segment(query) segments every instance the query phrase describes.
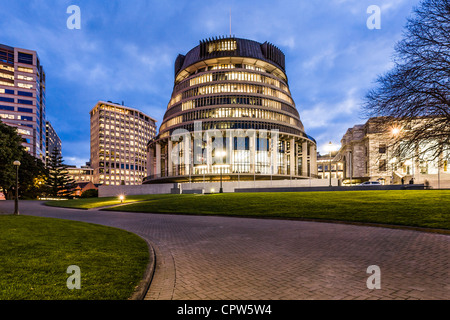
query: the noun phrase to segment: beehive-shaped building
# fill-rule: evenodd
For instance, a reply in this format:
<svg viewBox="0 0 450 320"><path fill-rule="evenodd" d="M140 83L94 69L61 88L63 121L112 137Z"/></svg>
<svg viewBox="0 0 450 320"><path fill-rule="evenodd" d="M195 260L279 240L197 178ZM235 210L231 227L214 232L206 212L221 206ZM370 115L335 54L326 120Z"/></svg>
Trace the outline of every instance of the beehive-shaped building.
<svg viewBox="0 0 450 320"><path fill-rule="evenodd" d="M306 134L290 92L285 69L285 57L282 51L268 42L260 43L255 41L230 37L203 40L185 55L178 55L175 62L175 78L173 92L157 137L148 142L148 175L143 183L212 181L223 180L310 178L316 174L316 141Z"/></svg>

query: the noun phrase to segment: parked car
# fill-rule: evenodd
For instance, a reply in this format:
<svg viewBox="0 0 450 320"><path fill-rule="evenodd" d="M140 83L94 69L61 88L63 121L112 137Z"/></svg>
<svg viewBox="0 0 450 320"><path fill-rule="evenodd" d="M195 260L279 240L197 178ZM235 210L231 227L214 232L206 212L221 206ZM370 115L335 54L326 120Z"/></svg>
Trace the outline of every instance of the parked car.
<svg viewBox="0 0 450 320"><path fill-rule="evenodd" d="M378 181L366 181L360 184L358 185L361 186L376 186L383 185Z"/></svg>

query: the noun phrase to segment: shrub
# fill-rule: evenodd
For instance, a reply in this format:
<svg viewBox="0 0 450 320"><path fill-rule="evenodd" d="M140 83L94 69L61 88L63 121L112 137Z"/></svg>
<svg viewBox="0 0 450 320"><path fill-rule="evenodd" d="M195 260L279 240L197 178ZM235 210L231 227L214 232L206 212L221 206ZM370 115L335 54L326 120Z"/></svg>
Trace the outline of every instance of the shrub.
<svg viewBox="0 0 450 320"><path fill-rule="evenodd" d="M80 198L89 198L98 197L98 190L96 189L89 189L85 191L81 194Z"/></svg>

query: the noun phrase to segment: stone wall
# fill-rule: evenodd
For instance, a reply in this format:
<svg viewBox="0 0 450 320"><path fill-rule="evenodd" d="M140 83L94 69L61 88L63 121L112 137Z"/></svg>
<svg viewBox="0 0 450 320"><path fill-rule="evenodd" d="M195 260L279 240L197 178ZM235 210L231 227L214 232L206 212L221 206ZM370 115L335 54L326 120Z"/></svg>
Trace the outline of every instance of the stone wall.
<svg viewBox="0 0 450 320"><path fill-rule="evenodd" d="M132 186L123 185L117 186L107 186L103 185L99 187L99 197L117 196L121 194L128 195L162 194L169 194L178 186L181 190L181 192L190 193L198 192L201 193L218 193L220 189L220 182L206 182L204 183L184 183L176 184L172 183L168 184L148 184ZM281 180L247 181L243 181L223 182L223 192L235 192L235 189L246 188L262 188L307 187L314 187L329 186L329 179L301 179L297 180ZM338 186L338 179L332 179L332 186Z"/></svg>

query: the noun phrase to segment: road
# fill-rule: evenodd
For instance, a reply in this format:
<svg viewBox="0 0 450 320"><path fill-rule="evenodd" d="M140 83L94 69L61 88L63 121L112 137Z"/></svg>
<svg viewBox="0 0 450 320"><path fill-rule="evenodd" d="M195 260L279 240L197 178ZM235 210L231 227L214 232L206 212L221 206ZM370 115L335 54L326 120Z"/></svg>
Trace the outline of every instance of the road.
<svg viewBox="0 0 450 320"><path fill-rule="evenodd" d="M318 299L336 300L345 299L433 299L446 300L450 298L449 268L450 254L450 236L446 235L407 230L317 222L225 217L113 212L94 210L82 210L48 207L37 201L20 201L20 214L82 221L121 228L137 234L152 243L157 255L157 263L154 278L145 299L152 300L169 299L232 300L289 300ZM0 212L13 213L13 201L0 201ZM371 283L374 276L379 278L380 289L368 288L367 282ZM380 273L367 273L368 266L379 266Z"/></svg>

